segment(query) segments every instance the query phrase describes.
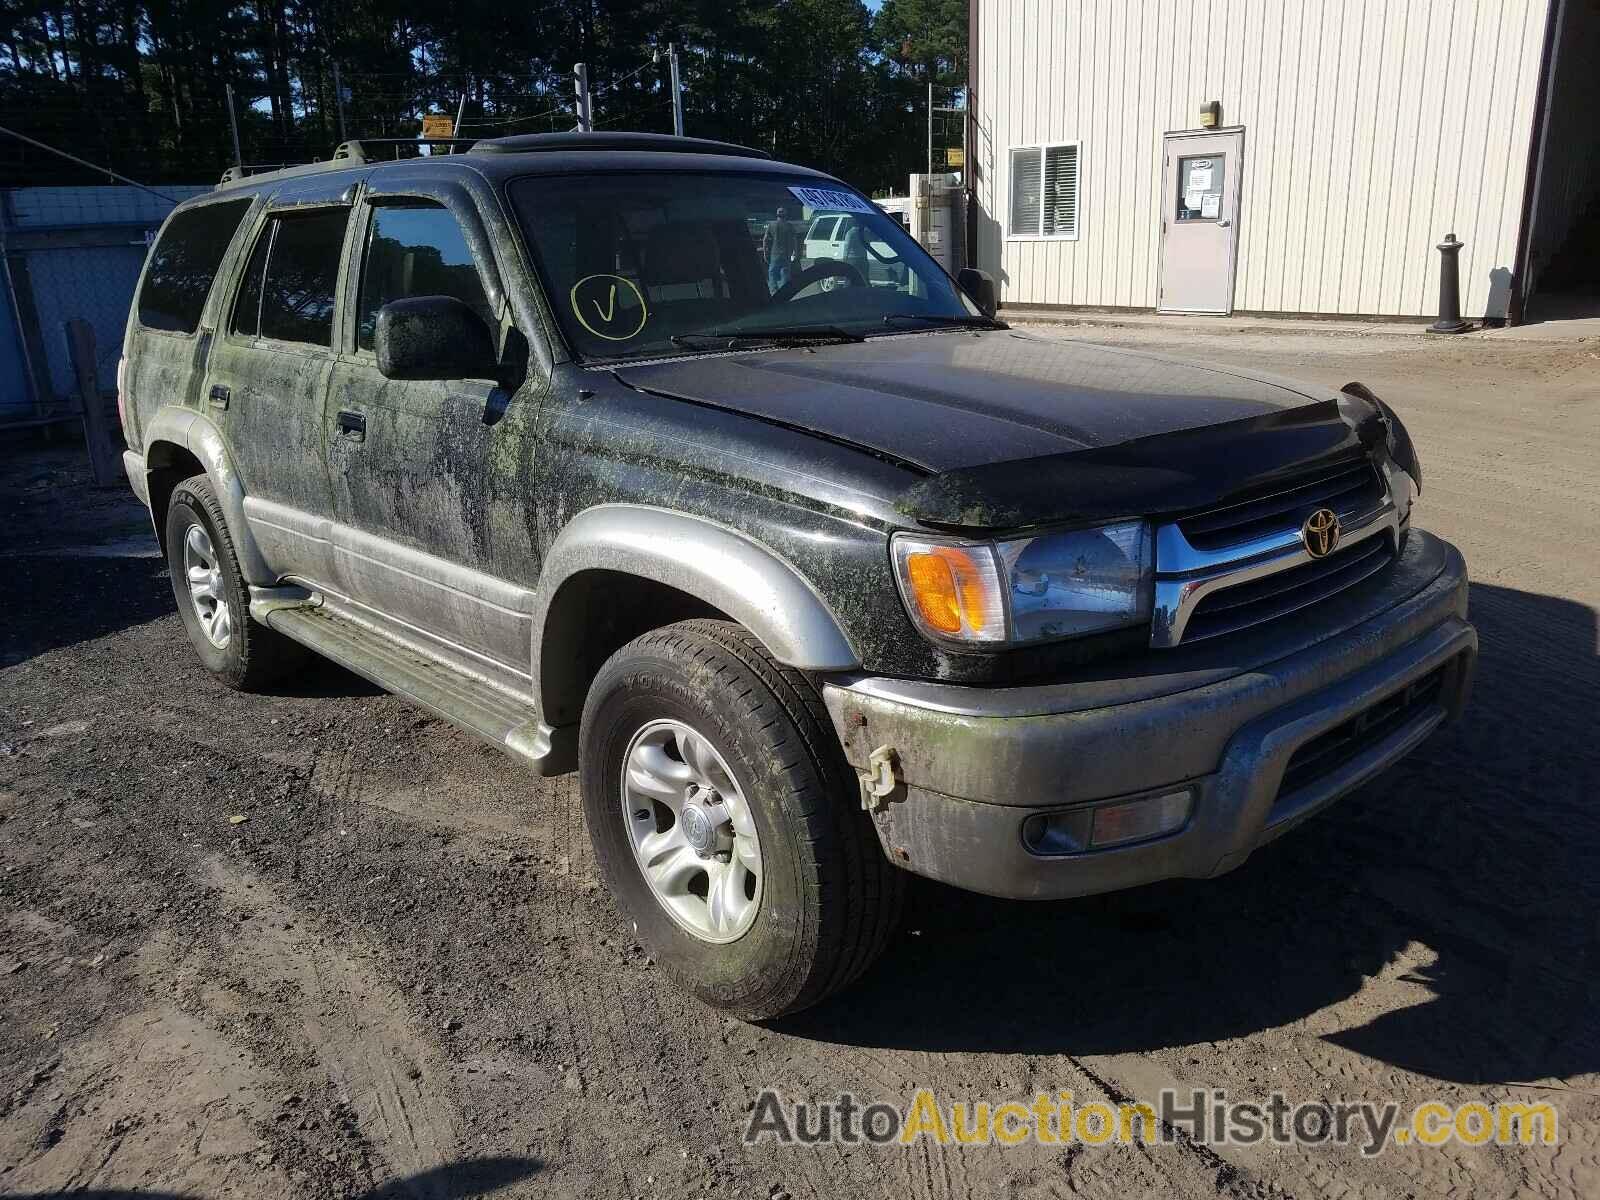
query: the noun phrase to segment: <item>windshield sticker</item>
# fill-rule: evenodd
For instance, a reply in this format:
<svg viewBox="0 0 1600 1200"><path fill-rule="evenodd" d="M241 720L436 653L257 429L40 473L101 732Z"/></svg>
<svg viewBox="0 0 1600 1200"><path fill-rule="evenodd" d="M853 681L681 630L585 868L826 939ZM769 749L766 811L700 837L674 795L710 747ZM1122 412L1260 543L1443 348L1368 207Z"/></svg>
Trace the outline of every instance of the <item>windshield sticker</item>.
<svg viewBox="0 0 1600 1200"><path fill-rule="evenodd" d="M626 277L608 274L597 274L582 278L572 288L569 295L571 309L579 323L592 334L605 340L626 341L635 337L644 329L649 315L644 295L637 285Z"/></svg>
<svg viewBox="0 0 1600 1200"><path fill-rule="evenodd" d="M790 186L788 190L803 203L814 210L824 210L865 213L872 213L876 211L872 205L863 199L849 192L807 187Z"/></svg>

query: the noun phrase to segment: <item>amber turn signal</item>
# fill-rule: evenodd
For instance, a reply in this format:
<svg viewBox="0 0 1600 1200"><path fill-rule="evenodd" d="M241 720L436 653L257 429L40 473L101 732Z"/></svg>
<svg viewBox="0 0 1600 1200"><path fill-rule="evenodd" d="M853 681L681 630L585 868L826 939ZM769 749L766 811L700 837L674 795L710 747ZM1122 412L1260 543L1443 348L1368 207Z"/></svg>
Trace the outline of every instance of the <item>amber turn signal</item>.
<svg viewBox="0 0 1600 1200"><path fill-rule="evenodd" d="M996 561L990 546L982 544L972 546L898 539L895 544L898 572L913 616L925 631L940 637L968 641L1003 641L1005 637L1005 616Z"/></svg>

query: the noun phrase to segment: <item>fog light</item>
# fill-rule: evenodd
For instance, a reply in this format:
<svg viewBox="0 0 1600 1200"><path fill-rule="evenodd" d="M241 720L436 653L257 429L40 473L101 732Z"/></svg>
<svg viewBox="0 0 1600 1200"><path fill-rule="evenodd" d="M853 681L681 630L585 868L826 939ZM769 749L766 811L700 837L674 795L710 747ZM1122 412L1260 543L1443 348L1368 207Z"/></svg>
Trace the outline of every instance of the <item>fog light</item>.
<svg viewBox="0 0 1600 1200"><path fill-rule="evenodd" d="M1192 808L1193 790L1186 788L1173 792L1095 807L1087 806L1060 812L1032 815L1023 823L1022 834L1025 845L1033 853L1043 855L1075 854L1143 841L1177 831L1187 823Z"/></svg>
<svg viewBox="0 0 1600 1200"><path fill-rule="evenodd" d="M1026 846L1033 854L1054 855L1082 853L1088 846L1092 809L1081 808L1062 812L1029 816L1023 825L1023 839Z"/></svg>
<svg viewBox="0 0 1600 1200"><path fill-rule="evenodd" d="M1191 808L1192 791L1185 789L1159 796L1094 809L1090 848L1100 848L1144 840L1175 831L1187 822Z"/></svg>

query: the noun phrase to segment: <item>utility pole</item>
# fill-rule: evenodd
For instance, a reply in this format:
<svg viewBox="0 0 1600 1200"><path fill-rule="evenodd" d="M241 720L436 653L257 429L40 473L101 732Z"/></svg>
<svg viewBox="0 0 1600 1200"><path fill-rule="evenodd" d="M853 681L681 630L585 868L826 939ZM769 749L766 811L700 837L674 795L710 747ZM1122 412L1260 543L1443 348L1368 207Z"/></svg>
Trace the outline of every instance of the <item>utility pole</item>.
<svg viewBox="0 0 1600 1200"><path fill-rule="evenodd" d="M927 147L927 173L931 176L933 172L933 113L934 87L931 72L928 87Z"/></svg>
<svg viewBox="0 0 1600 1200"><path fill-rule="evenodd" d="M467 91L471 85L469 80L467 89L464 89L459 99L457 115L452 130L452 136L459 138L464 117L464 111L467 100ZM449 153L454 154L456 149L453 144L449 149Z"/></svg>
<svg viewBox="0 0 1600 1200"><path fill-rule="evenodd" d="M577 132L592 132L593 127L587 63L578 62L574 66L577 126Z"/></svg>
<svg viewBox="0 0 1600 1200"><path fill-rule="evenodd" d="M348 141L345 107L345 98L339 62L335 61L333 65L333 74L336 96L336 104L339 127L340 143Z"/></svg>
<svg viewBox="0 0 1600 1200"><path fill-rule="evenodd" d="M684 136L684 126L682 96L677 48L675 43L669 43L668 52L673 111L673 129L675 136Z"/></svg>
<svg viewBox="0 0 1600 1200"><path fill-rule="evenodd" d="M226 87L226 98L232 133L232 138L235 155L235 164L241 177L244 173L242 159L242 153L237 120L234 89L230 82Z"/></svg>

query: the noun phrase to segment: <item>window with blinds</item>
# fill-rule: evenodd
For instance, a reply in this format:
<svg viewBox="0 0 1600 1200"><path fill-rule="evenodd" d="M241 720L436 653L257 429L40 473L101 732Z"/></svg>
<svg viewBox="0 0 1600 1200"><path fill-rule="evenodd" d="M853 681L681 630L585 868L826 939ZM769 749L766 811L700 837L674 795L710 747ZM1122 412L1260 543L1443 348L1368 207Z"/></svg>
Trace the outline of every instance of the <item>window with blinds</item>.
<svg viewBox="0 0 1600 1200"><path fill-rule="evenodd" d="M1079 145L1073 143L1013 148L1010 152L1010 195L1009 236L1025 238L1076 238L1078 233Z"/></svg>

